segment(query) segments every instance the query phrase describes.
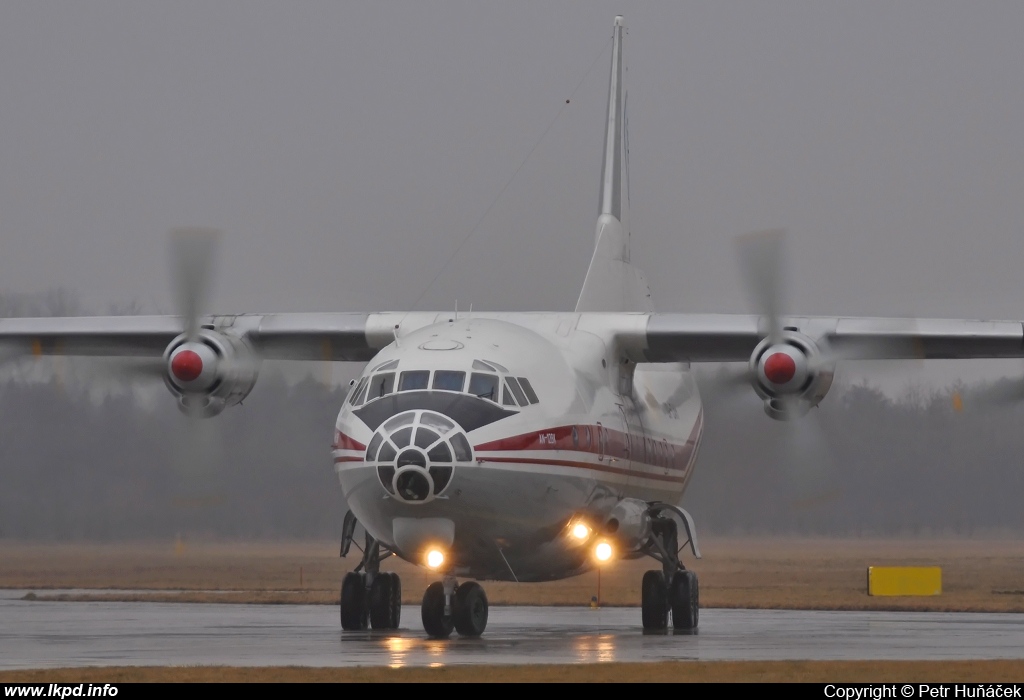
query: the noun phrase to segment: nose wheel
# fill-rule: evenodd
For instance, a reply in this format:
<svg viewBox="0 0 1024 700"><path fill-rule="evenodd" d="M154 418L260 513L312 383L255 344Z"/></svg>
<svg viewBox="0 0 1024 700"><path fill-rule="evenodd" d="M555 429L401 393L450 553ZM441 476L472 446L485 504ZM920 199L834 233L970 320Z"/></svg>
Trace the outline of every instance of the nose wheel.
<svg viewBox="0 0 1024 700"><path fill-rule="evenodd" d="M454 577L446 576L444 580L430 584L424 594L421 611L424 629L431 638L448 638L454 629L461 637L478 637L482 635L486 627L488 616L488 601L483 588L479 583L471 581L458 585Z"/></svg>
<svg viewBox="0 0 1024 700"><path fill-rule="evenodd" d="M401 613L401 579L396 573L380 571L380 560L392 554L367 534L362 560L355 570L346 574L342 582L340 600L340 616L342 629L348 631L366 630L369 626L376 630L391 630L399 628ZM354 529L354 517L351 525L346 517L345 533L343 537L341 555L345 556L348 552Z"/></svg>
<svg viewBox="0 0 1024 700"><path fill-rule="evenodd" d="M340 600L340 616L342 629L348 631L367 629L369 619L365 578L365 574L357 572L348 572L343 579Z"/></svg>
<svg viewBox="0 0 1024 700"><path fill-rule="evenodd" d="M401 615L401 584L400 577L394 573L379 573L370 586L368 603L370 624L373 629L398 629Z"/></svg>
<svg viewBox="0 0 1024 700"><path fill-rule="evenodd" d="M396 573L382 572L372 575L362 572L349 572L343 579L340 602L340 613L342 630L364 630L369 627L375 630L397 629L400 623L401 611L401 579Z"/></svg>

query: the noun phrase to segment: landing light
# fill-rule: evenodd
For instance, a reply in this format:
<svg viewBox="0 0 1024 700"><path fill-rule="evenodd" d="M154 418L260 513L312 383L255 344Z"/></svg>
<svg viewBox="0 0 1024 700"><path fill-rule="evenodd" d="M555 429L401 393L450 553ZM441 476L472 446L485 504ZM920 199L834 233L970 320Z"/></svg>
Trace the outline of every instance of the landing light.
<svg viewBox="0 0 1024 700"><path fill-rule="evenodd" d="M613 554L612 546L607 542L600 542L595 549L595 556L598 561L602 562L606 562L610 560Z"/></svg>
<svg viewBox="0 0 1024 700"><path fill-rule="evenodd" d="M438 569L444 562L445 558L444 553L437 549L433 549L428 552L426 559L428 567L432 569Z"/></svg>
<svg viewBox="0 0 1024 700"><path fill-rule="evenodd" d="M573 527L571 531L573 537L579 540L585 540L591 535L591 528L586 524L582 522L578 522Z"/></svg>

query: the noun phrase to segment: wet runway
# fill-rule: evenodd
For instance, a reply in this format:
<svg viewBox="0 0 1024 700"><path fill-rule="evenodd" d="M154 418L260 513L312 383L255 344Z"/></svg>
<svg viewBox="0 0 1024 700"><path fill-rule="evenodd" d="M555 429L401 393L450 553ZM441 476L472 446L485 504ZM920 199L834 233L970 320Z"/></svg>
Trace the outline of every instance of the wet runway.
<svg viewBox="0 0 1024 700"><path fill-rule="evenodd" d="M25 591L0 591L0 669L109 665L279 665L334 666L563 663L681 660L889 659L991 659L1024 658L1024 614L702 610L699 635L644 635L640 629L640 612L637 608L492 607L486 635L480 639L428 640L421 629L418 605L403 608L401 629L396 632L341 633L336 608L327 606L273 605L36 602L19 600Z"/></svg>

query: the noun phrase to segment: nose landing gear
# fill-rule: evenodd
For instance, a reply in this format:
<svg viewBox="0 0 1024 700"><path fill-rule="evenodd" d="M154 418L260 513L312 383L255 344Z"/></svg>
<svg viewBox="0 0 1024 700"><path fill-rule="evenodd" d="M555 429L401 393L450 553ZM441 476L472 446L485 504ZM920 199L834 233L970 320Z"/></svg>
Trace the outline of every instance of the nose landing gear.
<svg viewBox="0 0 1024 700"><path fill-rule="evenodd" d="M365 630L368 626L376 630L391 630L399 628L401 613L401 579L396 573L380 572L380 562L392 553L367 534L361 562L354 571L347 573L343 579L340 598L340 615L342 630ZM341 556L346 556L351 545L356 520L349 513L344 523Z"/></svg>
<svg viewBox="0 0 1024 700"><path fill-rule="evenodd" d="M430 584L425 592L422 604L422 619L425 631L431 638L448 638L453 629L462 637L479 637L485 630L488 617L488 602L483 588L479 583L471 581L458 585L454 577L446 575L443 580Z"/></svg>

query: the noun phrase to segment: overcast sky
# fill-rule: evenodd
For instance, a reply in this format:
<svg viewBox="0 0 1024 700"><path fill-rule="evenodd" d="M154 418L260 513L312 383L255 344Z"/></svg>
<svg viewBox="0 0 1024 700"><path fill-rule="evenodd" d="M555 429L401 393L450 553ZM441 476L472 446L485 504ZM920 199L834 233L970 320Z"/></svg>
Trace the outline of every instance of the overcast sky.
<svg viewBox="0 0 1024 700"><path fill-rule="evenodd" d="M594 233L612 18L625 14L633 261L647 272L658 310L747 312L733 254L735 235L774 226L790 230L791 311L808 314L1023 318L1024 309L1024 3L1016 2L464 2L131 2L5 2L0 11L0 290L25 292L68 286L99 307L136 300L149 309L172 310L166 267L166 231L180 225L215 226L227 232L211 311L385 310L440 308L572 310L589 260ZM961 366L941 362L939 373L961 373ZM1020 363L1002 363L992 371L1018 371Z"/></svg>

